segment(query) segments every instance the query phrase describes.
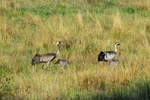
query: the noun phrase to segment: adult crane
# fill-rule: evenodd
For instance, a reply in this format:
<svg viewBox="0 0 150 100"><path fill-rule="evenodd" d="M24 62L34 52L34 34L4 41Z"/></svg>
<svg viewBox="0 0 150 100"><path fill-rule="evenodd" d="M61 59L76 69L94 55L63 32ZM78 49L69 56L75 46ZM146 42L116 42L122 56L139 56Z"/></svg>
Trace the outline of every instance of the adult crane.
<svg viewBox="0 0 150 100"><path fill-rule="evenodd" d="M114 44L115 50L113 51L101 51L98 55L98 61L110 62L119 61L115 59L117 57L118 53L118 47L120 44L121 43L117 42Z"/></svg>
<svg viewBox="0 0 150 100"><path fill-rule="evenodd" d="M40 54L35 54L33 58L32 59L32 65L43 63L47 63L47 67L49 64L49 63L53 61L59 54L60 53L59 48L61 43L60 42L59 40L56 44L57 48L58 49L56 53L52 53Z"/></svg>

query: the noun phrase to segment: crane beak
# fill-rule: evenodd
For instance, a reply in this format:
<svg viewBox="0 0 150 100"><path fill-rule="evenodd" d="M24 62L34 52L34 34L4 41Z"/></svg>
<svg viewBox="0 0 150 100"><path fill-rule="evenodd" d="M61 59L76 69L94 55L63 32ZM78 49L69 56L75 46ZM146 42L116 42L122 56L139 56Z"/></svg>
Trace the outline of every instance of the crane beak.
<svg viewBox="0 0 150 100"><path fill-rule="evenodd" d="M115 45L120 45L120 43L118 42L116 42Z"/></svg>

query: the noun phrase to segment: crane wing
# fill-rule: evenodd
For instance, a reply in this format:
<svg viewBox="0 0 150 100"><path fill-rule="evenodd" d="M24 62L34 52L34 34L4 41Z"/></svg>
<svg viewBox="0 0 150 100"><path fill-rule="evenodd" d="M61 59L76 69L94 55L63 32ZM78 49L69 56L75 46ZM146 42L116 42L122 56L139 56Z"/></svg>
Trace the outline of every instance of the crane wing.
<svg viewBox="0 0 150 100"><path fill-rule="evenodd" d="M117 53L113 51L106 51L105 54L105 60L109 60L108 61L112 60L116 57Z"/></svg>

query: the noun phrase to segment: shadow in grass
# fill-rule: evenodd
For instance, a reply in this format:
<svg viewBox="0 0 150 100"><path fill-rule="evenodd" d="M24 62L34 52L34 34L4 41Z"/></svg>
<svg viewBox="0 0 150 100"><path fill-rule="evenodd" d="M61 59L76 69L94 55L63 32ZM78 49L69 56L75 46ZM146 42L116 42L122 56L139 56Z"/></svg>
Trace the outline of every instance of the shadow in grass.
<svg viewBox="0 0 150 100"><path fill-rule="evenodd" d="M150 100L150 81L141 81L133 85L128 87L129 88L119 88L115 89L110 93L103 91L105 92L92 93L85 96L78 95L74 98L71 99L74 100Z"/></svg>
<svg viewBox="0 0 150 100"><path fill-rule="evenodd" d="M5 93L0 93L0 100L15 100L13 95Z"/></svg>

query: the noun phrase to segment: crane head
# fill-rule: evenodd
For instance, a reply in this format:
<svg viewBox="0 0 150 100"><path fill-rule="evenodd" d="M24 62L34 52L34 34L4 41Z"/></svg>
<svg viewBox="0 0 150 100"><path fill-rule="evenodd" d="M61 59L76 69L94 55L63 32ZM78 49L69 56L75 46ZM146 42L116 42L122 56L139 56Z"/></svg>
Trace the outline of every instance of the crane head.
<svg viewBox="0 0 150 100"><path fill-rule="evenodd" d="M118 46L121 44L119 42L115 42L115 45Z"/></svg>
<svg viewBox="0 0 150 100"><path fill-rule="evenodd" d="M61 41L57 41L56 44L57 47L60 47L61 45Z"/></svg>

